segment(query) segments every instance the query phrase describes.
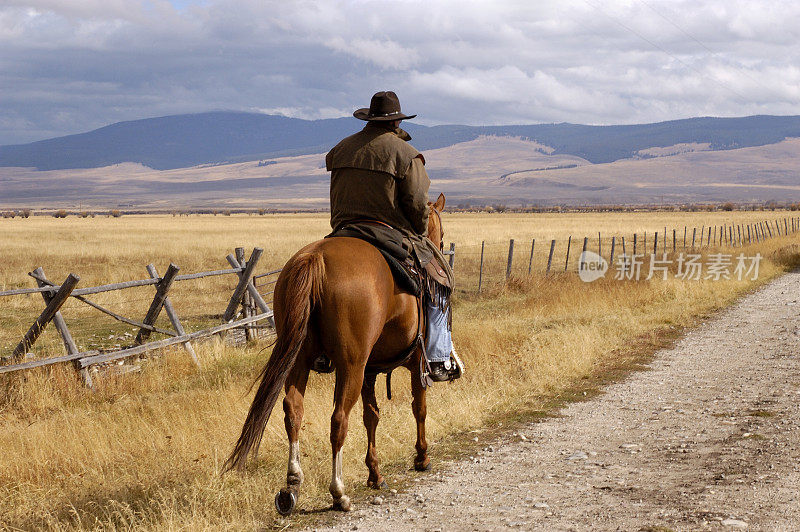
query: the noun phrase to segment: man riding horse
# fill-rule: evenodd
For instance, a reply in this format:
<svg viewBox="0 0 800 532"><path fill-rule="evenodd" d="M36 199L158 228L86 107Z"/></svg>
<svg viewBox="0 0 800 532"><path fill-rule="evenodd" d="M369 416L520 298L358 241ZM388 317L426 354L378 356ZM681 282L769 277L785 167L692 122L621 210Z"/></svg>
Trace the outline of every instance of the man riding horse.
<svg viewBox="0 0 800 532"><path fill-rule="evenodd" d="M453 349L450 333L450 297L453 276L441 253L444 232L440 214L446 202L442 193L432 205L427 202L428 181L422 156L404 140L410 137L397 126L404 116L394 92L376 93L369 109L359 109L353 115L368 122L363 131L343 140L328 154L327 164L332 173L331 197L333 234L300 248L285 264L275 284L273 301L276 330L276 344L260 376L260 381L236 445L225 468L243 468L248 456L256 453L272 411L283 388L284 422L289 443L286 486L276 494L276 510L286 516L294 510L303 480L299 437L304 415L304 397L310 371L335 371L331 433L331 481L329 488L335 509L347 511L352 507L344 485L342 453L352 408L361 397L367 438L367 485L378 490L387 487L377 458L376 431L380 415L375 391L376 375L387 372L387 393L392 369L407 367L411 376L412 411L416 422L414 469L425 472L431 468L426 435L426 389L432 380L442 381L460 377L463 367Z"/></svg>
<svg viewBox="0 0 800 532"><path fill-rule="evenodd" d="M410 135L399 127L400 121L417 116L403 114L396 93L382 90L372 97L370 107L356 110L353 116L368 123L361 131L342 140L326 155L326 167L331 173L330 193L332 237L350 236L366 240L382 250L389 261L393 258L422 275L427 323L426 357L430 368L429 375L433 381L448 381L460 377L462 369L452 347L451 330L450 295L453 284L452 272L440 249L426 237L429 214L428 195L430 180L425 169L424 156L409 144ZM315 363L315 369L325 371L329 364L323 354Z"/></svg>

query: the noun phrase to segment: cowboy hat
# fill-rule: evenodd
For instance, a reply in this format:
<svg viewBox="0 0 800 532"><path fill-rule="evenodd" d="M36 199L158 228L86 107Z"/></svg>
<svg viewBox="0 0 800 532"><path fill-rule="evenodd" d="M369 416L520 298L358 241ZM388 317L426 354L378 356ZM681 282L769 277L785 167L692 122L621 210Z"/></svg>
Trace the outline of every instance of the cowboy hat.
<svg viewBox="0 0 800 532"><path fill-rule="evenodd" d="M406 115L402 113L399 100L396 94L391 91L382 91L374 94L371 100L369 108L362 108L355 111L352 115L356 118L367 121L389 121L409 119L416 117L418 115Z"/></svg>

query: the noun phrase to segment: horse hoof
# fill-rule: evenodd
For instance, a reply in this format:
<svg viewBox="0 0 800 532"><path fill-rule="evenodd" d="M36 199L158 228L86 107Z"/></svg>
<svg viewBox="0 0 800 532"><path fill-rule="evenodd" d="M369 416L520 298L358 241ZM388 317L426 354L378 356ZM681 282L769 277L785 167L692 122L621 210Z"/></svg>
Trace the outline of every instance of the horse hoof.
<svg viewBox="0 0 800 532"><path fill-rule="evenodd" d="M419 472L425 472L430 471L432 466L431 465L430 461L426 462L428 463L422 464L415 464L415 470Z"/></svg>
<svg viewBox="0 0 800 532"><path fill-rule="evenodd" d="M347 512L351 511L351 505L350 498L345 495L333 502L333 509L340 511Z"/></svg>
<svg viewBox="0 0 800 532"><path fill-rule="evenodd" d="M283 516L287 516L291 514L296 505L296 495L291 490L285 489L281 489L275 497L275 507L279 514Z"/></svg>
<svg viewBox="0 0 800 532"><path fill-rule="evenodd" d="M377 490L381 490L388 489L388 485L385 480L381 480L381 482L379 483L371 481L368 481L367 485L371 488Z"/></svg>

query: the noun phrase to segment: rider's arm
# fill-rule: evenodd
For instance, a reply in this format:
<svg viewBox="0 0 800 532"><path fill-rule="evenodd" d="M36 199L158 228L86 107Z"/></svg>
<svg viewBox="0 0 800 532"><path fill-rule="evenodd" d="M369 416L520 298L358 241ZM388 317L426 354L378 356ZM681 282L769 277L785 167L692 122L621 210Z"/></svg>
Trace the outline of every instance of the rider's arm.
<svg viewBox="0 0 800 532"><path fill-rule="evenodd" d="M430 181L425 169L423 156L419 156L413 159L403 179L398 181L398 200L400 208L416 233L421 234L426 234L429 213L428 200L428 193Z"/></svg>

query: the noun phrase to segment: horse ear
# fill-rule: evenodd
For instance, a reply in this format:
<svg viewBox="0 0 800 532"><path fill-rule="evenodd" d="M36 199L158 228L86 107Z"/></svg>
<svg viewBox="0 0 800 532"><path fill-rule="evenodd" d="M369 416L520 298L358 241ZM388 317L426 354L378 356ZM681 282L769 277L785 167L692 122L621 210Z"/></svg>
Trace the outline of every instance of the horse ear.
<svg viewBox="0 0 800 532"><path fill-rule="evenodd" d="M437 211L442 212L445 206L445 198L444 194L440 193L435 203L433 204Z"/></svg>

